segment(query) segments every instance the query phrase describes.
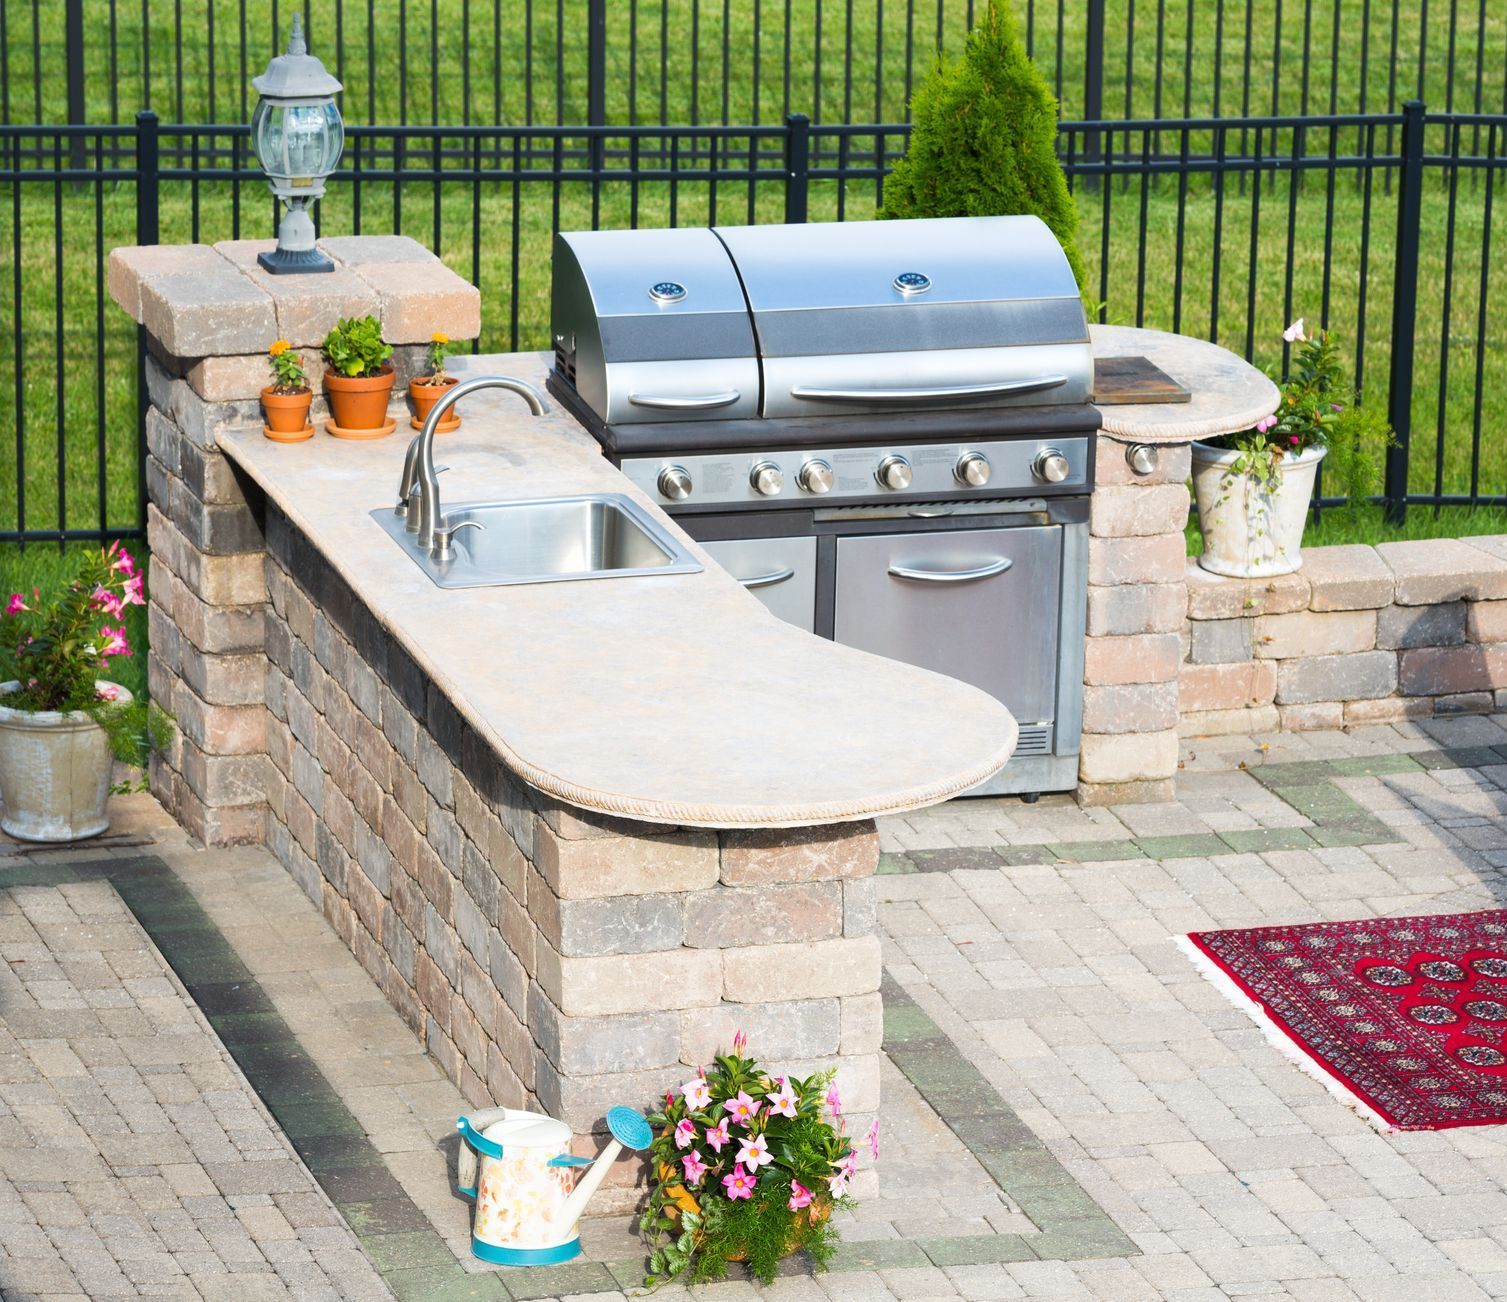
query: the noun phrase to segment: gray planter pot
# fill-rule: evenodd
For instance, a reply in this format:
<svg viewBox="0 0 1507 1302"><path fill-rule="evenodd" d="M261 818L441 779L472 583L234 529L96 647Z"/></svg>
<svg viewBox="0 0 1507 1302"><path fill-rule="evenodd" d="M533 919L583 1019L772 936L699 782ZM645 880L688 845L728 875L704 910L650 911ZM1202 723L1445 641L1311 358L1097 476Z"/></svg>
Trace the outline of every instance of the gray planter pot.
<svg viewBox="0 0 1507 1302"><path fill-rule="evenodd" d="M0 795L4 802L3 831L17 839L42 842L69 842L99 835L110 826L106 812L113 758L104 730L83 712L27 712L0 705ZM20 685L15 680L0 684L0 702ZM132 694L118 687L120 703L130 702Z"/></svg>

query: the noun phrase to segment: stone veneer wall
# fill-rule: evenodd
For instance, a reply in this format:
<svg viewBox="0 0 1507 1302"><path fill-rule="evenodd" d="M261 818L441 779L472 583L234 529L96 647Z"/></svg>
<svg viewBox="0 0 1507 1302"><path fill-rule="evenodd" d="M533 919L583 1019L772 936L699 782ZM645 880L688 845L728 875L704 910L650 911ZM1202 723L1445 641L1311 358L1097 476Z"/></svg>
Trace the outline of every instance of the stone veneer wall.
<svg viewBox="0 0 1507 1302"><path fill-rule="evenodd" d="M877 1111L882 1014L875 895L878 838L871 821L813 828L724 832L667 828L573 811L517 781L350 589L218 448L226 427L259 426L266 343L279 334L312 351L337 315L374 310L396 340L400 384L418 367L430 331L476 332L478 294L410 239L382 237L325 242L342 265L333 275L271 279L254 269L255 244L115 250L110 261L111 294L148 332L150 688L180 727L150 772L154 793L206 845L267 842L473 1104L535 1105L573 1125L583 1152L611 1103L650 1104L743 1028L758 1054L800 1073L836 1062L852 1125L865 1126ZM632 1180L636 1164L620 1163L615 1179Z"/></svg>
<svg viewBox="0 0 1507 1302"><path fill-rule="evenodd" d="M1190 448L1186 445L1159 447L1156 468L1148 475L1137 475L1127 462L1128 444L1101 434L1096 443L1095 488L1091 499L1083 733L1078 799L1086 804L1172 800L1178 759L1179 635L1186 608L1184 527L1189 509Z"/></svg>
<svg viewBox="0 0 1507 1302"><path fill-rule="evenodd" d="M1233 580L1211 575L1187 561L1187 611L1178 681L1180 729L1184 735L1330 728L1487 711L1507 706L1507 535L1303 549L1304 567L1296 574L1262 580Z"/></svg>

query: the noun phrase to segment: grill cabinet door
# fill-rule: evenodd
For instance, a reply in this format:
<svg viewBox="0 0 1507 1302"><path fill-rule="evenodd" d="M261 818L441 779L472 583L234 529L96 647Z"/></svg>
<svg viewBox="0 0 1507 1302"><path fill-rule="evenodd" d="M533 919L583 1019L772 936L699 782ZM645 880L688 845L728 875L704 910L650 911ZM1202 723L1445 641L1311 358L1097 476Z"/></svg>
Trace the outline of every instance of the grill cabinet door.
<svg viewBox="0 0 1507 1302"><path fill-rule="evenodd" d="M1057 674L1062 537L1060 526L1033 526L956 532L847 537L838 539L834 634L838 642L950 676L973 685L1000 699L1023 725L1053 720Z"/></svg>
<svg viewBox="0 0 1507 1302"><path fill-rule="evenodd" d="M700 544L712 558L757 597L776 616L808 632L815 631L816 539L812 537L775 538L709 541Z"/></svg>

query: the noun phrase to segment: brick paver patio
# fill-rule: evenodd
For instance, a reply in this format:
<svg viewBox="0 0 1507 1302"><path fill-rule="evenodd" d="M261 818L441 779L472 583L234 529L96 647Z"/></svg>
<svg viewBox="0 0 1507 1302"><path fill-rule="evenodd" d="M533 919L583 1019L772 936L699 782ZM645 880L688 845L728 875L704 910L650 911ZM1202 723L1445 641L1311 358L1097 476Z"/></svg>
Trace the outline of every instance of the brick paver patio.
<svg viewBox="0 0 1507 1302"><path fill-rule="evenodd" d="M833 1274L786 1276L767 1292L737 1280L696 1295L788 1299L1263 1296L1460 1299L1507 1295L1507 1138L1498 1127L1383 1136L1293 1067L1187 963L1170 938L1189 929L1501 907L1507 854L1507 729L1499 718L1186 743L1176 803L1083 810L1064 798L962 802L881 823L887 1007L881 1188L843 1228L847 1246ZM453 1121L462 1101L282 869L259 851L201 853L160 827L121 847L0 857L0 936L31 928L57 968L66 967L34 911L112 909L110 929L145 927L309 1170L297 1208L329 1219L305 1224L268 1196L287 1228L218 1187L194 1208L243 1229L263 1259L261 1283L280 1289L274 1255L322 1235L341 1271L315 1249L305 1267L328 1270L337 1289L389 1288L400 1297L622 1297L636 1278L635 1246L626 1217L594 1219L584 1233L590 1260L552 1271L493 1273L468 1258L466 1206L448 1194ZM9 1298L89 1287L46 1272L7 1282L4 1272L77 1226L68 1161L110 1161L80 1133L52 1172L36 1169L66 1108L12 1095L21 1056L45 1082L64 1060L30 1024L8 1029L0 1090L0 1290ZM127 1244L157 1210L147 1205L109 1226L90 1261L134 1280L108 1229ZM158 1231L164 1247L151 1265L186 1297L197 1280L190 1252ZM218 1072L241 1079L172 982L161 976ZM247 1122L248 1160L285 1142ZM134 1116L108 1093L90 1117ZM235 1118L265 1116L241 1085ZM9 964L7 994L35 979Z"/></svg>

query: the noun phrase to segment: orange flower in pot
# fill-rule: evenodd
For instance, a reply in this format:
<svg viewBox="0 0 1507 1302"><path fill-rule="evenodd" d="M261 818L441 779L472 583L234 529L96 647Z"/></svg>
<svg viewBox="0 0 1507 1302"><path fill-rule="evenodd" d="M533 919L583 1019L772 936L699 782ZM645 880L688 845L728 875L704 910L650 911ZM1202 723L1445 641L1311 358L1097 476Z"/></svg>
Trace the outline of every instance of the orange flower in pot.
<svg viewBox="0 0 1507 1302"><path fill-rule="evenodd" d="M307 419L313 395L298 353L292 349L287 340L278 339L267 350L275 382L261 390L261 399L266 419L263 432L269 439L286 442L302 441L312 436L313 428Z"/></svg>
<svg viewBox="0 0 1507 1302"><path fill-rule="evenodd" d="M337 438L370 439L384 437L395 430L397 422L386 415L395 376L390 360L394 348L382 340L380 323L373 316L339 320L323 341L323 352L327 364L325 386L332 413L326 431Z"/></svg>
<svg viewBox="0 0 1507 1302"><path fill-rule="evenodd" d="M410 422L414 428L421 428L431 409L450 387L457 383L457 378L447 374L444 369L449 341L448 335L435 331L428 348L429 371L410 380L409 390L416 411ZM446 413L437 428L437 433L449 433L461 424L458 406L452 406Z"/></svg>

